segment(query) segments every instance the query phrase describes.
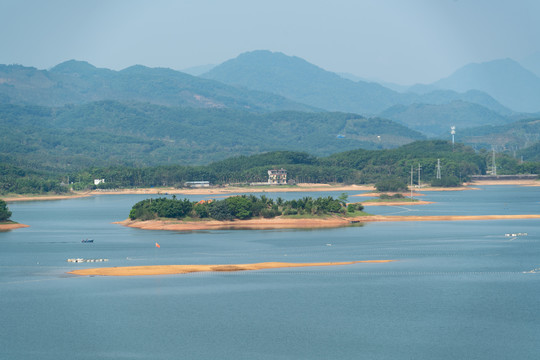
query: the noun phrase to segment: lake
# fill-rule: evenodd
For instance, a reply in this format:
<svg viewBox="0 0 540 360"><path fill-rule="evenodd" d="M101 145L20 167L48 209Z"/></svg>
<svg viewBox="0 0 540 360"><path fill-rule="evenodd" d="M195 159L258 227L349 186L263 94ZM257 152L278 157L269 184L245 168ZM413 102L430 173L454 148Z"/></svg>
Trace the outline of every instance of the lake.
<svg viewBox="0 0 540 360"><path fill-rule="evenodd" d="M14 220L32 227L0 233L0 359L397 359L540 359L540 220L513 220L375 223L335 229L297 230L233 230L182 232L148 231L123 227L112 222L126 219L132 205L148 196L130 195L105 195L86 198L8 204ZM387 215L435 215L540 214L540 187L486 186L474 191L426 192L422 199L436 203L422 206L366 206L368 212ZM139 277L80 277L65 273L80 268L161 264L221 264L277 261L292 262L330 262L394 258L392 263L360 263L355 265ZM269 197L338 196L342 192L330 193L264 193ZM106 263L67 263L68 258L108 258ZM352 196L360 192L348 192L350 202L366 199ZM506 233L527 233L527 236L507 237ZM94 238L94 243L81 243L82 238ZM207 196L185 196L194 201Z"/></svg>

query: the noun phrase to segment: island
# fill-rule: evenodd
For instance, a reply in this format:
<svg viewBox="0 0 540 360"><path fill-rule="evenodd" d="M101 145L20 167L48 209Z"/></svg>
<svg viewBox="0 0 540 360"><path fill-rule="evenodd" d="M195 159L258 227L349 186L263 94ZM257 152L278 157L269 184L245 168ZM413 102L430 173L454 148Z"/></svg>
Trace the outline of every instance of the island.
<svg viewBox="0 0 540 360"><path fill-rule="evenodd" d="M154 275L160 275L183 274L197 272L227 272L270 269L300 267L313 267L328 266L349 265L361 263L385 263L394 261L396 260L365 260L361 261L337 262L301 263L271 262L247 264L231 264L209 265L158 265L140 266L118 267L95 268L75 270L67 273L69 274L91 276L99 275L104 276L131 276Z"/></svg>
<svg viewBox="0 0 540 360"><path fill-rule="evenodd" d="M236 229L274 229L331 228L349 226L360 226L367 222L400 221L455 221L478 220L515 219L540 219L540 214L510 215L447 215L425 216L385 216L368 214L363 211L364 206L360 203L346 203L346 194L342 194L339 198L325 197L314 199L310 197L286 201L280 198L273 200L263 195L257 198L253 195L232 196L221 200L204 200L197 202L192 202L186 199L181 200L164 198L148 199L136 203L131 210L128 219L116 223L125 226L147 230L160 230L183 231Z"/></svg>

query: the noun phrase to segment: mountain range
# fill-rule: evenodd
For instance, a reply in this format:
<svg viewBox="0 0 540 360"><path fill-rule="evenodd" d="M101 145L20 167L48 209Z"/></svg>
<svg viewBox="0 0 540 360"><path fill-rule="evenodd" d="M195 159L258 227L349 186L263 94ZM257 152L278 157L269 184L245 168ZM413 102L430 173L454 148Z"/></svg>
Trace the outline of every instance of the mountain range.
<svg viewBox="0 0 540 360"><path fill-rule="evenodd" d="M471 90L477 90L486 92L503 105L518 112L536 112L540 111L540 77L525 68L517 62L511 59L500 59L488 62L469 64L459 69L449 76L433 83L429 85L419 85L411 87L409 91L421 93L438 89L445 89L460 92L465 92Z"/></svg>
<svg viewBox="0 0 540 360"><path fill-rule="evenodd" d="M396 147L428 136L447 138L450 126L456 126L463 141L487 148L496 142L501 148L522 147L540 139L537 126L524 126L525 122L540 118L540 114L523 114L540 110L540 78L515 61L508 59L466 66L447 77L432 84L392 89L377 83L329 72L300 58L270 51L259 50L242 54L217 66L204 66L186 70L198 74L207 69L200 77L166 68L152 68L136 65L120 71L98 68L84 61L69 60L45 71L19 65L0 65L0 161L24 162L32 158L33 164L54 167L69 164L127 163L138 164L170 163L201 164L231 156L278 150L299 150L321 155L357 148L375 149Z"/></svg>
<svg viewBox="0 0 540 360"><path fill-rule="evenodd" d="M297 102L332 111L340 111L353 112L361 114L377 114L394 105L408 105L416 103L442 104L456 100L460 100L479 104L493 110L510 112L489 95L479 91L459 93L451 90L443 91L436 91L419 94L411 92L404 93L392 90L377 83L359 80L353 81L331 72L327 71L300 58L279 53L260 50L242 54L215 67L201 76L205 78L219 81L231 85L248 89L278 94Z"/></svg>
<svg viewBox="0 0 540 360"><path fill-rule="evenodd" d="M167 164L181 164L185 165L204 164L234 156L247 155L279 150L305 151L320 156L357 148L372 149L392 148L425 138L422 134L389 120L374 118L369 119L355 114L324 112L306 112L286 111L261 114L231 109L204 109L181 107L172 107L143 103L125 103L114 101L100 101L54 108L31 105L0 104L0 163L4 162L44 170L60 169L65 170L96 166L117 165L145 166Z"/></svg>
<svg viewBox="0 0 540 360"><path fill-rule="evenodd" d="M102 100L135 101L170 106L180 106L200 108L218 108L241 109L256 112L267 112L285 110L314 111L313 107L300 104L278 95L247 90L165 68L152 68L136 65L120 71L98 68L86 62L71 60L53 67L50 71L16 65L0 65L0 102L17 104L32 104L46 106L59 106L67 104L79 104Z"/></svg>

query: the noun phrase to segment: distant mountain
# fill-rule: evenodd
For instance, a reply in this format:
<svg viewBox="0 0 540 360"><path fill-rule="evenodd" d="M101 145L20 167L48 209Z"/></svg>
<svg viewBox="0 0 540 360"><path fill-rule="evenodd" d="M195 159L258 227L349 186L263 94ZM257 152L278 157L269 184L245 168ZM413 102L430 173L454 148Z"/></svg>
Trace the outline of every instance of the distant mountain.
<svg viewBox="0 0 540 360"><path fill-rule="evenodd" d="M478 148L486 148L491 149L492 145L496 147L498 151L514 151L529 147L540 141L540 116L535 118L522 120L503 125L493 126L485 126L467 129L459 133L458 141L466 143Z"/></svg>
<svg viewBox="0 0 540 360"><path fill-rule="evenodd" d="M138 65L119 71L97 68L86 62L71 60L54 67L49 71L16 65L0 65L0 101L16 104L34 104L46 106L61 106L65 104L79 104L102 100L139 101L170 106L185 106L203 108L221 108L242 109L259 112L287 110L314 111L313 107L303 105L277 95L242 89L210 80L200 78L169 69L161 68L150 68Z"/></svg>
<svg viewBox="0 0 540 360"><path fill-rule="evenodd" d="M451 126L455 126L459 129L485 125L502 125L510 122L511 120L487 108L477 104L457 100L450 103L440 104L427 104L397 105L388 109L380 114L381 117L387 118L398 122L410 128L429 136L440 136L445 133L449 133Z"/></svg>
<svg viewBox="0 0 540 360"><path fill-rule="evenodd" d="M160 106L147 103L122 103L114 101L101 101L78 105L69 105L57 108L0 104L0 161L20 166L22 163L37 169L71 169L116 164L141 165L175 164L202 164L236 155L247 155L276 150L306 151L319 156L359 148L374 149L394 147L424 138L421 134L389 120L364 118L358 115L343 113L311 113L290 111L260 114L230 109L203 109Z"/></svg>
<svg viewBox="0 0 540 360"><path fill-rule="evenodd" d="M536 112L540 110L540 78L530 71L526 69L514 60L508 59L503 59L477 64L470 64L465 66L458 70L448 77L431 84L433 88L453 90L459 92L465 92L471 90L479 90L489 94L503 105L515 111L526 112Z"/></svg>
<svg viewBox="0 0 540 360"><path fill-rule="evenodd" d="M333 111L353 112L363 114L377 114L394 105L409 105L415 103L436 103L440 104L458 100L477 102L496 111L510 111L499 104L487 94L480 95L480 92L461 94L452 91L428 93L422 95L411 93L402 93L394 91L379 84L355 79L355 81L347 79L339 75L320 68L300 58L285 55L281 53L260 50L242 54L217 66L201 76L235 86L278 94L298 102Z"/></svg>
<svg viewBox="0 0 540 360"><path fill-rule="evenodd" d="M203 75L202 77L245 88L274 93L302 103L323 108L332 111L340 111L375 114L399 102L403 95L388 89L378 84L359 81L355 82L345 79L334 73L327 71L300 58L262 50L240 54L237 58L226 61Z"/></svg>

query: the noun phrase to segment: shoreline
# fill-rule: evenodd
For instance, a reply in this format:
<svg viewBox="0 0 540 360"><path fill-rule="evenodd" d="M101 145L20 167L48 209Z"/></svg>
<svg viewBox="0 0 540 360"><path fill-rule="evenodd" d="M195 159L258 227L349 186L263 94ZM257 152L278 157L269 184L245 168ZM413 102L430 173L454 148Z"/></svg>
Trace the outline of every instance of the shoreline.
<svg viewBox="0 0 540 360"><path fill-rule="evenodd" d="M321 184L301 183L293 187L276 185L272 186L253 186L245 187L231 186L221 187L199 188L182 189L172 188L152 188L130 189L123 189L108 191L95 191L89 192L93 195L128 194L164 194L198 195L224 195L242 193L288 192L300 192L347 191L372 191L375 189L373 185L339 185Z"/></svg>
<svg viewBox="0 0 540 360"><path fill-rule="evenodd" d="M25 228L30 227L29 225L17 223L0 223L0 231L5 231L17 229L21 228Z"/></svg>
<svg viewBox="0 0 540 360"><path fill-rule="evenodd" d="M381 202L373 201L366 201L360 203L365 207L366 206L403 206L416 205L420 205L433 204L434 202L420 200L412 202L408 201L379 201Z"/></svg>
<svg viewBox="0 0 540 360"><path fill-rule="evenodd" d="M374 193L375 188L373 184L363 185L339 185L304 183L300 183L293 187L269 186L264 186L260 187L256 186L245 187L231 186L221 187L181 189L169 187L165 188L149 188L127 189L103 190L96 190L80 192L75 192L65 195L9 195L1 198L7 202L61 200L88 197L99 195L207 195L224 195L244 193L287 192L314 192L337 191L368 191L371 193L350 195L353 196L369 196L378 197L380 193ZM464 183L464 186L453 188L429 187L425 187L414 189L414 191L456 191L479 190L473 186L492 185L538 186L540 186L540 181L534 180L479 180L469 183ZM413 193L413 196L422 196L422 193ZM403 195L409 196L410 193L404 191Z"/></svg>
<svg viewBox="0 0 540 360"><path fill-rule="evenodd" d="M43 201L62 200L79 198L88 197L92 196L92 194L88 192L84 193L74 193L66 195L14 195L2 198L7 203L13 202L34 201Z"/></svg>
<svg viewBox="0 0 540 360"><path fill-rule="evenodd" d="M68 272L68 274L87 276L137 276L160 275L186 274L196 272L230 272L284 268L299 267L334 266L362 263L383 263L395 261L396 260L365 260L363 261L335 262L305 263L265 262L266 263L241 264L227 264L205 265L158 265L118 267L95 268L75 270Z"/></svg>
<svg viewBox="0 0 540 360"><path fill-rule="evenodd" d="M306 192L343 191L371 191L375 190L374 185L341 185L319 184L302 183L292 187L268 186L259 187L255 186L249 187L239 187L233 186L210 188L194 188L190 189L166 188L148 188L126 189L104 190L96 190L81 192L75 192L65 195L11 195L0 198L7 202L32 201L42 201L71 199L103 195L203 195L225 195L243 193L287 192Z"/></svg>
<svg viewBox="0 0 540 360"><path fill-rule="evenodd" d="M180 220L154 220L142 221L126 220L114 223L123 226L145 230L191 231L206 230L239 230L243 229L256 230L285 229L333 228L351 226L360 223L372 222L425 221L459 221L482 220L500 220L523 219L540 219L540 214L525 214L523 215L443 215L421 216L393 216L375 215L346 218L338 217L311 219L278 218L268 219L263 218L246 220L222 221L215 220L184 222Z"/></svg>

